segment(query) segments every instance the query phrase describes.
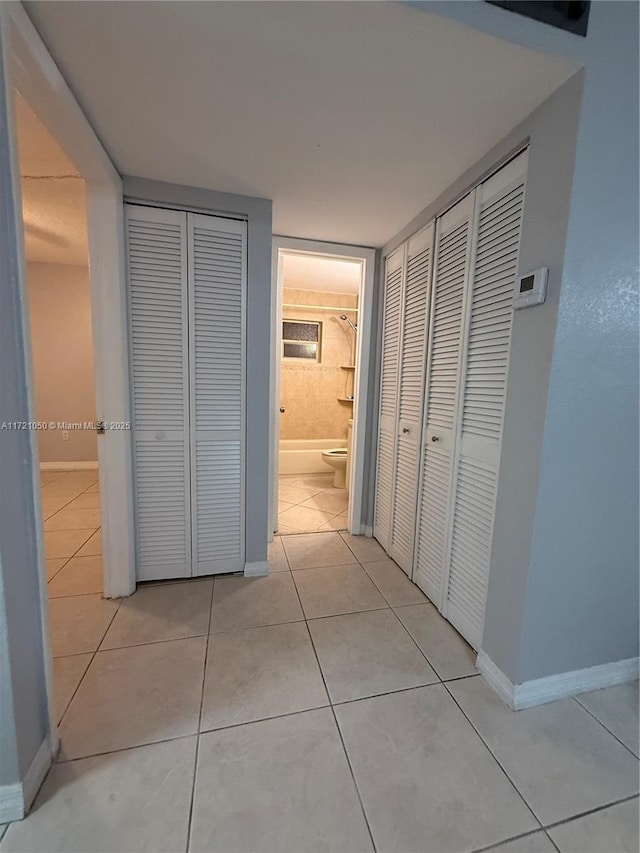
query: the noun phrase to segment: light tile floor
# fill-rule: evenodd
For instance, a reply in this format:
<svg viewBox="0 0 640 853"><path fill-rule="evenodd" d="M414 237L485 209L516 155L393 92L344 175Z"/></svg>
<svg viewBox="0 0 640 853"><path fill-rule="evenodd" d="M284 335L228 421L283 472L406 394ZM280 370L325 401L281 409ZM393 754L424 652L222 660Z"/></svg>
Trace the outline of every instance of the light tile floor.
<svg viewBox="0 0 640 853"><path fill-rule="evenodd" d="M280 535L321 531L334 531L347 530L348 493L347 489L333 487L334 473L320 474L283 475L279 477L278 530Z"/></svg>
<svg viewBox="0 0 640 853"><path fill-rule="evenodd" d="M27 819L6 828L0 851L84 851L242 851L246 853L293 851L398 851L428 853L493 849L505 853L635 853L638 849L638 685L624 685L516 713L509 711L474 671L474 653L374 541L333 532L277 537L269 549L273 572L266 578L229 577L147 585L123 602L106 602L94 593L51 598L52 609L65 605L52 622L62 750Z"/></svg>

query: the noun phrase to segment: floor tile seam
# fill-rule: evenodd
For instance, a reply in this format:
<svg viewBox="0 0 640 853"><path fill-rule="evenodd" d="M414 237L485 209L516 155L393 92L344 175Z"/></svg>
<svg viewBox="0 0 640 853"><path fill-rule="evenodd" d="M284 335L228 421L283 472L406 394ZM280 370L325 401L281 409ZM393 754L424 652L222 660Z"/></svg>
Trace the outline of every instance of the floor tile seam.
<svg viewBox="0 0 640 853"><path fill-rule="evenodd" d="M211 631L213 615L213 606L215 582L214 577L211 587L209 609L209 615L207 629L207 640L205 646L200 702L197 726L197 732L191 788L186 836L185 853L188 853L191 846L193 826L193 818L195 803L195 798L200 741L200 735L202 723L209 648L211 641Z"/></svg>
<svg viewBox="0 0 640 853"><path fill-rule="evenodd" d="M147 640L143 642L131 643L115 646L101 646L96 650L95 654L101 654L107 652L113 652L125 649L135 649L175 642L180 642L188 640L197 639L208 638L209 634L205 633L200 633L196 634L189 634L185 636L167 638L155 640Z"/></svg>
<svg viewBox="0 0 640 853"><path fill-rule="evenodd" d="M543 824L543 829L547 832L558 827L589 816L621 804L634 801L640 797L640 791L624 797L620 797L591 808L558 820Z"/></svg>
<svg viewBox="0 0 640 853"><path fill-rule="evenodd" d="M170 737L166 737L130 745L117 747L113 749L103 750L98 752L66 758L59 759L55 762L55 766L61 766L70 764L81 761L109 756L116 754L130 752L134 750L147 748L162 744L198 737L198 731L194 731Z"/></svg>
<svg viewBox="0 0 640 853"><path fill-rule="evenodd" d="M593 712L581 702L579 696L573 696L572 699L588 714L597 722L616 740L638 761L640 761L640 756L638 755L617 735Z"/></svg>
<svg viewBox="0 0 640 853"><path fill-rule="evenodd" d="M64 711L60 717L57 726L61 726L73 702L93 663L102 643L104 640L120 608L122 602L118 602L103 634L95 649L92 653L88 651L88 654L92 654L91 660L88 663L80 679L67 704Z"/></svg>
<svg viewBox="0 0 640 853"><path fill-rule="evenodd" d="M452 700L469 724L471 728L487 751L492 757L501 771L525 806L538 824L538 829L543 829L543 823L532 807L528 802L503 765L480 732L466 713L449 688L447 682L442 682L445 689Z"/></svg>
<svg viewBox="0 0 640 853"><path fill-rule="evenodd" d="M314 640L307 620L305 618L305 624L307 632L314 654L328 700L335 726L356 792L365 823L371 842L374 853L377 850L363 800L348 753L342 732L339 725L332 699ZM300 599L300 604L302 608L302 602Z"/></svg>

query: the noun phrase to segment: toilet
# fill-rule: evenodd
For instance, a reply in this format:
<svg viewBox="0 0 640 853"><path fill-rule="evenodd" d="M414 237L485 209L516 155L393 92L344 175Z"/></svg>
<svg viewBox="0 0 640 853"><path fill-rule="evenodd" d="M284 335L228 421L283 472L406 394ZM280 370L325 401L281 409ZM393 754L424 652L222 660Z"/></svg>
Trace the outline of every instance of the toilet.
<svg viewBox="0 0 640 853"><path fill-rule="evenodd" d="M322 452L322 460L335 470L333 485L337 488L345 488L345 483L347 462L348 452L347 448L337 448L326 450Z"/></svg>

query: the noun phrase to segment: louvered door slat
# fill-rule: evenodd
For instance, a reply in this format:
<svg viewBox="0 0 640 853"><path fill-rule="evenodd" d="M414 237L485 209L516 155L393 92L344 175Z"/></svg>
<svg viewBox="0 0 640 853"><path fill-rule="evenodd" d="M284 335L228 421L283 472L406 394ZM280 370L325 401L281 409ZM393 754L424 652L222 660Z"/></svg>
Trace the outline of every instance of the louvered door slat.
<svg viewBox="0 0 640 853"><path fill-rule="evenodd" d="M406 272L403 290L397 390L398 408L396 431L392 522L391 527L389 553L408 575L412 576L419 463L420 431L422 417L425 359L425 342L433 244L433 225L415 234L408 242L406 248Z"/></svg>
<svg viewBox="0 0 640 853"><path fill-rule="evenodd" d="M190 391L192 419L192 483L193 575L199 575L237 571L244 569L244 453L245 381L244 377L246 261L246 223L189 213L188 217L191 351L190 355L191 375Z"/></svg>
<svg viewBox="0 0 640 853"><path fill-rule="evenodd" d="M517 273L526 168L526 153L512 162L477 189L479 207L473 270L471 281L468 332L463 379L460 433L456 450L453 509L447 596L445 615L476 649L481 645L490 564L496 490L508 373L508 361L511 336L513 291Z"/></svg>
<svg viewBox="0 0 640 853"><path fill-rule="evenodd" d="M189 449L186 269L186 213L126 205L126 220L132 408L137 580L184 577L191 575L190 550Z"/></svg>
<svg viewBox="0 0 640 853"><path fill-rule="evenodd" d="M469 195L438 220L436 228L436 247L431 305L430 331L427 358L428 363L416 537L414 579L437 606L442 608L449 530L449 512L455 424L458 396L463 308L470 256L470 228L473 198Z"/></svg>

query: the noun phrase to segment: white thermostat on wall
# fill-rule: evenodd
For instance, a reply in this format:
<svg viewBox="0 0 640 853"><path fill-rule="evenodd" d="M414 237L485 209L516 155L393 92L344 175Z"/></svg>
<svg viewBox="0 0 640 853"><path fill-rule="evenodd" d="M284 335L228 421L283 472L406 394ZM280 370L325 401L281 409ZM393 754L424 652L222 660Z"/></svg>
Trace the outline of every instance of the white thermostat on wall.
<svg viewBox="0 0 640 853"><path fill-rule="evenodd" d="M513 306L515 310L535 305L541 304L545 301L546 295L548 272L548 268L543 267L518 278L516 285Z"/></svg>

